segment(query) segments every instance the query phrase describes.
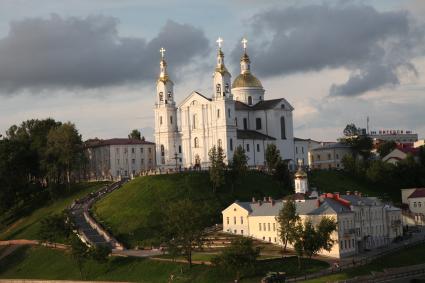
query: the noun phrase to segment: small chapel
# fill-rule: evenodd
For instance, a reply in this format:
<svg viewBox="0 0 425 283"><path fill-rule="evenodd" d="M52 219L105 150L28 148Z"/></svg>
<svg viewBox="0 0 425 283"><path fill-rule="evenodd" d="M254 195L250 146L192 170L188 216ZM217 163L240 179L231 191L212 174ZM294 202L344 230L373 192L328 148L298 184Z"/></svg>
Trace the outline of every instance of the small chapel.
<svg viewBox="0 0 425 283"><path fill-rule="evenodd" d="M225 155L225 162L229 162L232 158L235 149L239 146L243 147L248 158L248 165L252 167L261 167L265 165L265 151L268 144L275 144L280 151L282 159L294 164L293 113L294 109L285 98L271 99L266 99L266 92L261 82L252 72L251 63L247 50L247 39L242 40L242 53L240 61L240 72L232 82L232 77L225 64L222 48L223 39L219 38L215 69L212 81L212 91L208 95L193 91L177 105L175 100L174 85L167 72L167 65L164 54L165 49L161 48L160 72L156 87L156 100L154 108L155 116L155 130L156 156L157 166L164 169L183 168L207 168L209 164L208 152L214 146L221 147Z"/></svg>

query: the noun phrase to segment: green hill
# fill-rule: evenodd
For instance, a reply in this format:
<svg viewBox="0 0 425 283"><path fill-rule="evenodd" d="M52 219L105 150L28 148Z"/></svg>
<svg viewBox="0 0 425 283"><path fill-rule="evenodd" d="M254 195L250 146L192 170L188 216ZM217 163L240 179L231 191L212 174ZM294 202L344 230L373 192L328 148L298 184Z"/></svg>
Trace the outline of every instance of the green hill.
<svg viewBox="0 0 425 283"><path fill-rule="evenodd" d="M211 221L209 225L221 222L221 211L235 200L248 201L253 197L260 198L267 196L278 198L290 193L288 189L284 189L271 176L255 171L249 171L240 183L235 186L234 193L228 181L215 195L210 185L208 172L194 172L178 174L139 177L128 183L95 204L94 211L95 216L121 241L128 246L147 245L157 240L156 233L160 228L158 224L162 216L161 212L171 202L186 198L206 204L211 211Z"/></svg>
<svg viewBox="0 0 425 283"><path fill-rule="evenodd" d="M84 183L74 184L71 189L71 193L68 195L58 199L42 207L35 210L27 216L23 217L1 230L0 231L0 240L19 239L31 239L29 240L37 239L41 220L45 217L54 214L60 213L76 199L80 198L90 193L99 189L108 182L90 182Z"/></svg>

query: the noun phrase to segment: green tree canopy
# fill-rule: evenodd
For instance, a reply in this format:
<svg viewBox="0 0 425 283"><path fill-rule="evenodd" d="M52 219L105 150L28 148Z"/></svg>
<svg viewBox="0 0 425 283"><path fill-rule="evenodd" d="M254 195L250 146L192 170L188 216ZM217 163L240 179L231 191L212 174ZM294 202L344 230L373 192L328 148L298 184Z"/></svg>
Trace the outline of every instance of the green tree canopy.
<svg viewBox="0 0 425 283"><path fill-rule="evenodd" d="M380 144L379 145L377 149L377 151L379 154L381 158L387 155L393 150L397 147L397 145L395 141L387 141Z"/></svg>
<svg viewBox="0 0 425 283"><path fill-rule="evenodd" d="M128 136L129 139L134 139L141 140L141 132L137 129L133 129Z"/></svg>
<svg viewBox="0 0 425 283"><path fill-rule="evenodd" d="M275 144L268 144L266 148L266 154L265 152L266 162L269 172L275 170L281 160L280 153L279 149L277 148Z"/></svg>
<svg viewBox="0 0 425 283"><path fill-rule="evenodd" d="M293 198L288 198L285 202L282 208L279 212L278 216L276 216L276 220L278 224L278 233L279 237L283 244L283 252L286 252L287 246L288 243L293 244L295 241L297 236L297 229L296 225L300 218L296 210L296 204Z"/></svg>
<svg viewBox="0 0 425 283"><path fill-rule="evenodd" d="M219 146L218 147L214 146L210 149L210 150L208 154L209 155L210 167L209 171L210 179L213 188L213 192L216 192L217 189L225 183L225 166L224 159L225 157L223 149Z"/></svg>

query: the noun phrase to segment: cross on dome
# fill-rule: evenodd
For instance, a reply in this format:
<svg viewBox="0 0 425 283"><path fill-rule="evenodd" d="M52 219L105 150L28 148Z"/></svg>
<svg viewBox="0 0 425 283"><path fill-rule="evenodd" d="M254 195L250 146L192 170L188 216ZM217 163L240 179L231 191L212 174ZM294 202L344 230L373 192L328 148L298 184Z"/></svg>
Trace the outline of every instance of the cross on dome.
<svg viewBox="0 0 425 283"><path fill-rule="evenodd" d="M163 60L165 52L166 51L162 46L161 49L158 51L161 53L161 57Z"/></svg>
<svg viewBox="0 0 425 283"><path fill-rule="evenodd" d="M219 37L216 42L217 42L220 49L221 49L222 44L223 40L221 37Z"/></svg>
<svg viewBox="0 0 425 283"><path fill-rule="evenodd" d="M248 41L246 38L243 38L241 42L243 45L244 50L246 50Z"/></svg>

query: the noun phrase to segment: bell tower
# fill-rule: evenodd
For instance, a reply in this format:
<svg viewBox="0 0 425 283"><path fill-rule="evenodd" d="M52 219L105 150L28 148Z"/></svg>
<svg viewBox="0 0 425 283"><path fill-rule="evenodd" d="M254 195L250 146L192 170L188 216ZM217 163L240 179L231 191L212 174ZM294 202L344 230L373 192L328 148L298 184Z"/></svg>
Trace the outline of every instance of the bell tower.
<svg viewBox="0 0 425 283"><path fill-rule="evenodd" d="M173 82L171 81L167 72L167 64L165 60L165 49L161 47L160 51L161 55L160 68L160 73L157 80L156 89L155 118L155 132L156 154L156 160L159 167L171 166L171 165L175 166L175 162L174 158L180 145L178 141L177 114L177 109L174 98L173 86L174 86Z"/></svg>
<svg viewBox="0 0 425 283"><path fill-rule="evenodd" d="M213 89L214 91L213 99L218 100L232 98L231 91L231 76L224 64L224 54L221 48L223 39L219 37L216 41L218 45L217 58L217 62L214 74L213 84L214 83Z"/></svg>

